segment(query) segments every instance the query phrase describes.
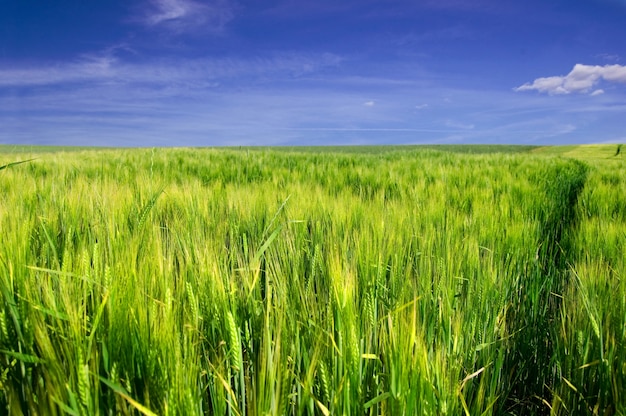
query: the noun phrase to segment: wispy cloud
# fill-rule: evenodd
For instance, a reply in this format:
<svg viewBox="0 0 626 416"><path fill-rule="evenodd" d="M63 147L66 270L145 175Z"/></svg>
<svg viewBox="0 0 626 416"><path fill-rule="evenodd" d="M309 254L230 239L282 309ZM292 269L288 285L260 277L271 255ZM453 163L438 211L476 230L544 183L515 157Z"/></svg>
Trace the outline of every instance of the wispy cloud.
<svg viewBox="0 0 626 416"><path fill-rule="evenodd" d="M446 127L451 128L465 130L472 130L476 127L474 126L476 125L468 123L464 123L457 121L448 119L444 123Z"/></svg>
<svg viewBox="0 0 626 416"><path fill-rule="evenodd" d="M278 53L244 58L157 60L138 63L124 62L109 51L99 54L86 55L69 62L50 63L45 65L13 67L0 67L0 87L33 86L81 83L123 83L177 85L183 84L198 85L211 85L237 79L243 79L249 82L261 79L277 80L292 79L312 74L319 70L334 67L340 64L342 60L340 56L328 53L316 54Z"/></svg>
<svg viewBox="0 0 626 416"><path fill-rule="evenodd" d="M224 28L235 16L235 5L232 1L226 0L213 0L205 2L201 2L193 0L149 0L143 12L138 20L143 24L149 27L161 27L177 33L193 31L200 29L211 32L221 32Z"/></svg>
<svg viewBox="0 0 626 416"><path fill-rule="evenodd" d="M451 41L462 39L476 39L480 34L466 25L457 24L457 25L419 32L412 32L402 36L392 39L391 42L396 45L402 47L409 47L413 45L422 45L434 42Z"/></svg>
<svg viewBox="0 0 626 416"><path fill-rule="evenodd" d="M73 62L61 63L53 63L42 66L37 66L0 68L0 87L34 86L78 82L91 81L97 79L108 79L118 72L117 68L114 68L116 64L116 59L109 56L92 56L83 58Z"/></svg>
<svg viewBox="0 0 626 416"><path fill-rule="evenodd" d="M578 93L589 94L593 96L602 94L604 91L600 89L594 89L602 80L615 83L626 83L626 67L618 64L601 66L593 65L576 64L570 73L564 76L556 76L537 78L531 83L527 83L514 89L516 91L536 91L552 95Z"/></svg>
<svg viewBox="0 0 626 416"><path fill-rule="evenodd" d="M202 145L372 143L464 142L477 143L557 143L617 137L619 126L600 135L603 120L616 116L623 107L622 95L616 92L591 100L546 100L534 94L520 95L509 90L501 91L468 90L446 87L434 79L413 79L402 70L398 73L390 68L383 77L355 75L357 63L333 54L279 53L236 58L155 59L142 62L118 49L82 56L71 62L25 67L0 68L0 143L12 142L117 145Z"/></svg>
<svg viewBox="0 0 626 416"><path fill-rule="evenodd" d="M292 19L295 17L306 16L310 17L315 16L330 15L340 13L349 13L354 11L356 7L361 7L365 6L369 3L375 2L377 0L344 0L340 1L330 0L305 1L299 0L279 0L277 1L259 2L259 5L263 5L262 10L263 15L281 18Z"/></svg>
<svg viewBox="0 0 626 416"><path fill-rule="evenodd" d="M415 2L420 7L425 7L425 8L459 12L499 13L497 14L510 13L518 9L519 5L516 2L507 0L476 0L472 1L462 0L423 0L419 2Z"/></svg>
<svg viewBox="0 0 626 416"><path fill-rule="evenodd" d="M421 3L425 7L440 9L465 10L469 10L480 9L485 8L493 3L487 0L468 1L462 0L426 0Z"/></svg>
<svg viewBox="0 0 626 416"><path fill-rule="evenodd" d="M595 55L596 58L611 62L617 62L621 61L621 57L619 55L615 54L604 53L600 53L600 54Z"/></svg>

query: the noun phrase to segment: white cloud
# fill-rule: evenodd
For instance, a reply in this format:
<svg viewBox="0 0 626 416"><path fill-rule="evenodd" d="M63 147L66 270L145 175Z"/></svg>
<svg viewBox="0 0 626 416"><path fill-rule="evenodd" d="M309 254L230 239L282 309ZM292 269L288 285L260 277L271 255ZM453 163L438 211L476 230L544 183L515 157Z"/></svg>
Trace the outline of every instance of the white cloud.
<svg viewBox="0 0 626 416"><path fill-rule="evenodd" d="M422 110L427 108L430 106L427 104L422 104L421 105L417 105L416 104L415 109L419 110Z"/></svg>
<svg viewBox="0 0 626 416"><path fill-rule="evenodd" d="M594 91L589 95L593 96L597 96L603 94L604 94L604 90L600 89L598 89Z"/></svg>
<svg viewBox="0 0 626 416"><path fill-rule="evenodd" d="M363 103L364 106L369 107L373 107L375 105L375 101L369 100L371 101L367 101Z"/></svg>
<svg viewBox="0 0 626 416"><path fill-rule="evenodd" d="M531 83L527 83L514 89L516 91L529 91L533 90L552 95L576 93L590 93L590 95L598 95L603 93L604 91L600 89L592 90L602 79L607 82L626 83L626 67L618 64L601 66L593 65L576 64L570 73L564 76L557 76L537 78Z"/></svg>
<svg viewBox="0 0 626 416"><path fill-rule="evenodd" d="M212 32L219 32L223 30L226 24L234 18L234 6L232 2L228 0L215 0L208 2L202 2L191 0L150 0L148 6L139 21L145 25L151 27L163 27L177 33L199 30L197 29L201 29Z"/></svg>

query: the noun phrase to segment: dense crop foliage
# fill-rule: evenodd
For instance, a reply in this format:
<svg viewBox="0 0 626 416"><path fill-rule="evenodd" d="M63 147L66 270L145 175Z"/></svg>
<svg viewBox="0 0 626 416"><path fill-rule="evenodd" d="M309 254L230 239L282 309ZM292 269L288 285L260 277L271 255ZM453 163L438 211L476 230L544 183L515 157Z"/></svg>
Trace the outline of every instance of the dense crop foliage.
<svg viewBox="0 0 626 416"><path fill-rule="evenodd" d="M12 414L210 414L245 415L268 414L468 415L541 414L626 414L625 334L626 168L620 156L583 162L551 155L519 153L460 154L457 149L403 149L380 151L317 151L309 149L185 149L85 150L38 153L13 151L0 157L0 165L37 158L0 170L0 411Z"/></svg>

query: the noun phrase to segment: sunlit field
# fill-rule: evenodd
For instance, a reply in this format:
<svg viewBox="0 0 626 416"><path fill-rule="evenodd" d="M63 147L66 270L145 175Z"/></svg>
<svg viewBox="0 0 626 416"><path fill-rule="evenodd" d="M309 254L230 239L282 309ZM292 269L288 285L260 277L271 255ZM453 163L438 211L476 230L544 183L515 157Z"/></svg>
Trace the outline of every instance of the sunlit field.
<svg viewBox="0 0 626 416"><path fill-rule="evenodd" d="M626 149L608 145L559 148L431 146L360 148L79 149L0 146L0 414L21 415L510 415L626 415Z"/></svg>

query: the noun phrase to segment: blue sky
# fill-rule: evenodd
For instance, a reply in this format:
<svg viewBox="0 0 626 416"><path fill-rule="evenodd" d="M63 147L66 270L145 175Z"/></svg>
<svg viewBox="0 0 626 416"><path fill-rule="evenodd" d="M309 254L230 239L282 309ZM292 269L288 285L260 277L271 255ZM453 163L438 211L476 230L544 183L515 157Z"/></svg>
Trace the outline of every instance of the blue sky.
<svg viewBox="0 0 626 416"><path fill-rule="evenodd" d="M120 146L304 145L347 144L491 143L554 144L626 142L626 0L315 0L132 0L43 2L31 0L0 0L0 143Z"/></svg>

